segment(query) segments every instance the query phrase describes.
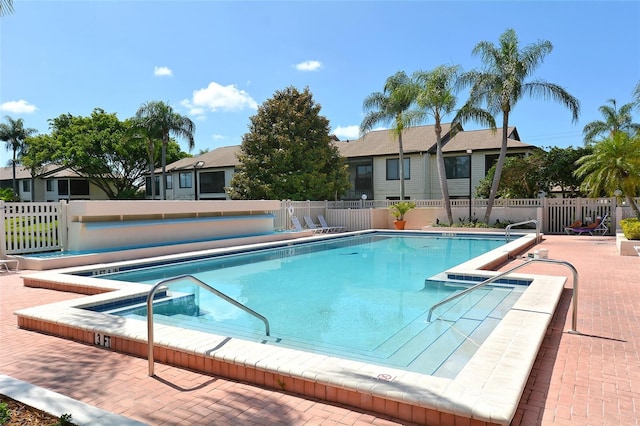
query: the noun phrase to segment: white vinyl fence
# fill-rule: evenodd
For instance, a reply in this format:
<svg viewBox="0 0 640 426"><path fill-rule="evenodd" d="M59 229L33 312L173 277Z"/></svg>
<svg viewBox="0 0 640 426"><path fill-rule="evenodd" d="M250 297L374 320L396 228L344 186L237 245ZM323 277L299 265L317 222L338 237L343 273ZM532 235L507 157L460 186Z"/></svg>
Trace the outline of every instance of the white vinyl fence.
<svg viewBox="0 0 640 426"><path fill-rule="evenodd" d="M610 218L608 235L614 235L621 219L634 216L631 207L613 198L579 199L538 198L534 199L497 199L492 211L491 224L498 220L512 223L535 219L541 222L542 232L548 234L563 234L565 226L578 219L584 221L606 216ZM0 237L0 255L43 252L61 250L67 244L67 202L23 203L9 203L0 201L1 224ZM317 224L317 216L323 214L330 226L342 226L347 231L388 228L391 220L388 207L396 201L378 200L336 201L285 201L280 202L281 208L271 212L275 215L274 230L292 229L291 217L295 215L304 223L303 216L310 216ZM442 200L413 200L420 211L412 215L411 229L419 229L423 226L446 221ZM474 199L470 207L469 200L451 200L454 221L470 217L483 218L488 200ZM635 201L640 204L640 198Z"/></svg>
<svg viewBox="0 0 640 426"><path fill-rule="evenodd" d="M0 232L0 249L6 254L32 253L59 250L63 247L66 240L66 203L43 202L37 203L11 203L0 201L0 211L2 215L2 232Z"/></svg>

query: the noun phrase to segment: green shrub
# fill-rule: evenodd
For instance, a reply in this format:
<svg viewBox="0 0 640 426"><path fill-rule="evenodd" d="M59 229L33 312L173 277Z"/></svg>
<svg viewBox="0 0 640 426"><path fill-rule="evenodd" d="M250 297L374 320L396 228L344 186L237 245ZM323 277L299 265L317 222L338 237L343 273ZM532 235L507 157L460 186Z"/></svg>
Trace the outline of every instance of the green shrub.
<svg viewBox="0 0 640 426"><path fill-rule="evenodd" d="M624 219L619 222L623 231L625 237L629 240L640 240L640 220L636 218L627 218L629 219Z"/></svg>

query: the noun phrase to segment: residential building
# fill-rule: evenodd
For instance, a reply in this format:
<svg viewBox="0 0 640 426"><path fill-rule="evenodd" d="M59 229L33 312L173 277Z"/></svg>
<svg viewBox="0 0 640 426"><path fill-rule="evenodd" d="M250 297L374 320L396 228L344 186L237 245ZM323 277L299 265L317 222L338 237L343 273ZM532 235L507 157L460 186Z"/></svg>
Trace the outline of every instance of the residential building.
<svg viewBox="0 0 640 426"><path fill-rule="evenodd" d="M400 199L398 140L389 129L370 132L360 139L340 141L335 137L333 141L348 164L351 187L341 198L345 200L361 199L364 194L367 199L389 200ZM467 199L498 158L502 142L500 128L494 131L489 129L466 131L461 129L452 136L450 124L442 124L442 141L449 192L452 199ZM229 146L216 149L196 157L186 158L167 165L167 199L227 199L224 188L229 186L235 169L240 165L236 155L240 152L240 146ZM439 183L436 158L436 138L433 125L410 127L403 132L403 140L405 187L405 197L412 199L442 199ZM525 155L538 148L521 141L516 128L511 126L508 130L508 155ZM159 169L156 178L156 195L161 194ZM147 176L147 198L150 198L150 178Z"/></svg>
<svg viewBox="0 0 640 426"><path fill-rule="evenodd" d="M20 200L24 202L55 202L63 200L104 200L108 198L105 192L87 180L70 169L58 165L50 164L33 178L29 170L20 165L16 166L16 179L18 183L18 195ZM0 188L12 188L13 176L12 167L2 167L0 171Z"/></svg>

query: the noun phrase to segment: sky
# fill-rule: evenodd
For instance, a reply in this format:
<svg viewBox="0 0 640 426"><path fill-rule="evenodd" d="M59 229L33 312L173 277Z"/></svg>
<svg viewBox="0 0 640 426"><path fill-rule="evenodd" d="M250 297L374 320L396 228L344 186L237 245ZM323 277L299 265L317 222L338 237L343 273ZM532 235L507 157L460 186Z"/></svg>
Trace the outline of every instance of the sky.
<svg viewBox="0 0 640 426"><path fill-rule="evenodd" d="M140 105L153 100L164 101L196 124L194 155L203 150L240 144L258 107L280 90L293 86L301 90L308 87L334 132L341 140L356 139L364 115L363 100L372 93L382 91L386 78L400 71L430 70L440 65L460 65L463 70L477 69L483 64L472 49L482 40L497 45L500 34L513 27L522 47L547 39L554 48L527 81L542 80L560 85L580 101L581 111L577 123L565 107L550 100L524 98L515 105L508 124L516 126L523 142L543 147L583 146L582 129L589 122L603 118L598 108L615 98L619 105L631 102L633 89L640 80L640 1L250 1L106 0L46 1L14 0L14 13L0 17L0 115L23 119L26 126L49 134L48 120L63 114L89 116L96 107L115 114L122 120L134 116ZM12 154L0 148L0 165L6 165ZM470 130L482 127L470 121L463 128ZM466 93L458 93L459 106L466 100ZM177 139L186 152L187 142Z"/></svg>

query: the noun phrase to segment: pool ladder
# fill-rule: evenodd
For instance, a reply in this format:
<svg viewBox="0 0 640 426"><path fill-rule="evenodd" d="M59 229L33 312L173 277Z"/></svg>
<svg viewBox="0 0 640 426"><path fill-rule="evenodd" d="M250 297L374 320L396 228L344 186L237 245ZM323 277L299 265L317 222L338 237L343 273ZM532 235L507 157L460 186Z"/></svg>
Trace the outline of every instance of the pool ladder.
<svg viewBox="0 0 640 426"><path fill-rule="evenodd" d="M149 376L154 376L154 331L153 308L153 302L155 294L161 287L165 287L170 284L179 281L188 280L194 283L200 287L208 291L259 319L264 322L265 326L266 335L270 337L270 327L267 318L223 293L191 275L182 275L162 280L155 284L150 291L147 297L147 320Z"/></svg>
<svg viewBox="0 0 640 426"><path fill-rule="evenodd" d="M530 223L534 223L536 227L536 243L540 243L541 239L540 224L538 220L532 219L530 220L524 221L507 225L505 229L505 236L506 242L509 242L511 237L511 229L516 226L518 226Z"/></svg>
<svg viewBox="0 0 640 426"><path fill-rule="evenodd" d="M577 330L578 298L578 273L575 267L568 262L559 260L534 258L535 259L529 259L523 263L515 266L512 268L466 289L458 293L452 295L431 306L428 312L427 322L431 322L432 315L434 310L439 307L463 296L477 289L496 281L505 276L510 274L515 271L524 267L533 262L540 262L557 264L566 266L573 272L573 282L572 303L573 307L572 316L572 327L568 332L572 334L580 334Z"/></svg>

